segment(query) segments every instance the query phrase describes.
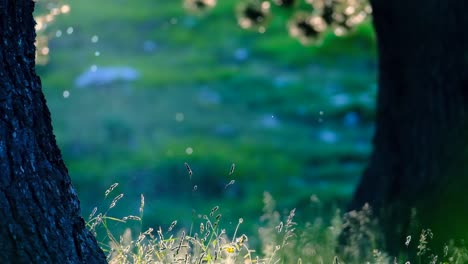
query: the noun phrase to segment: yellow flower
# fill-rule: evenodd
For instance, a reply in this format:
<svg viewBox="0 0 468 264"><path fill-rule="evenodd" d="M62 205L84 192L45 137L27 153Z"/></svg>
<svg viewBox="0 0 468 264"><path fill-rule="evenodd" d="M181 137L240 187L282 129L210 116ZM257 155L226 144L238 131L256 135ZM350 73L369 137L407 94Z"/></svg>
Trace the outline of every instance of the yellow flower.
<svg viewBox="0 0 468 264"><path fill-rule="evenodd" d="M226 251L229 253L234 253L235 252L235 248L233 247L226 247Z"/></svg>

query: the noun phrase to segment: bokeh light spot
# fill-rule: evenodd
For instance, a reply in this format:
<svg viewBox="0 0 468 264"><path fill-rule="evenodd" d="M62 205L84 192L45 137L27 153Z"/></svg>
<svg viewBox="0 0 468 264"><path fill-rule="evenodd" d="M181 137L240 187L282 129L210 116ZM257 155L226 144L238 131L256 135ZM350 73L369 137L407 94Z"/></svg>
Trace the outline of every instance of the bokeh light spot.
<svg viewBox="0 0 468 264"><path fill-rule="evenodd" d="M71 9L69 5L63 5L60 9L61 12L65 14L70 12Z"/></svg>
<svg viewBox="0 0 468 264"><path fill-rule="evenodd" d="M92 36L91 41L93 43L97 43L99 41L99 37L97 35L93 35L95 36Z"/></svg>
<svg viewBox="0 0 468 264"><path fill-rule="evenodd" d="M193 148L189 147L187 147L185 151L186 153L186 154L190 155L193 154Z"/></svg>
<svg viewBox="0 0 468 264"><path fill-rule="evenodd" d="M181 122L184 121L184 114L179 112L180 113L176 113L175 118L177 122Z"/></svg>

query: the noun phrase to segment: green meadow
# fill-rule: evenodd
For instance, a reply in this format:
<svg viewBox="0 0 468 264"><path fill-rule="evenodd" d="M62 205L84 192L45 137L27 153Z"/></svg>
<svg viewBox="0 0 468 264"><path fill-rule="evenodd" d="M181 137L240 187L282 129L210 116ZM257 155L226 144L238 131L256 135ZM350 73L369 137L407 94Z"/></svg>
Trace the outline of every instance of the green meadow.
<svg viewBox="0 0 468 264"><path fill-rule="evenodd" d="M371 149L376 90L376 44L371 24L368 20L348 36L338 37L328 32L321 43L305 47L288 35L286 23L293 12L274 7L272 21L265 33L243 30L237 25L235 9L237 1L222 1L209 13L202 16L190 13L182 7L181 1L167 0L80 0L70 2L71 13L59 16L48 26L46 33L49 37L49 63L37 67L52 116L55 134L81 202L83 216L87 219L94 207L106 208L116 195L123 193L124 197L108 212L114 216L139 215L140 193L145 195L144 227L168 227L172 221L178 220L177 228L189 228L194 215L207 213L215 206L220 206L225 228L233 231L240 217L244 219L242 232L254 234L261 223L264 192L271 194L280 213L287 213L296 207L295 220L302 223L321 217L331 218L337 209L344 209L364 168ZM104 82L91 78L86 85L77 85L77 79L87 73L116 68L128 70L136 76L131 80L120 78ZM116 181L120 184L104 201L104 191ZM117 221L112 227L123 228ZM188 172L185 163L189 165L192 175Z"/></svg>

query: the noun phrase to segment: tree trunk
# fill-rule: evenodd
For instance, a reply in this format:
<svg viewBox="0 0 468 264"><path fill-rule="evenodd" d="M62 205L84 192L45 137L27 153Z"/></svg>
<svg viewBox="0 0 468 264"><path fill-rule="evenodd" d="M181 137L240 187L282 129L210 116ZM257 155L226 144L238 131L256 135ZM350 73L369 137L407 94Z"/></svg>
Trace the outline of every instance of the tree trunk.
<svg viewBox="0 0 468 264"><path fill-rule="evenodd" d="M368 166L355 193L351 208L355 210L368 201L376 212L385 235L387 248L394 254L404 245L405 237L412 232L410 226L414 223L419 223L418 228L431 228L437 241L434 245L438 247L448 239L468 239L468 205L465 201L468 190L468 16L468 2L464 0L421 0L417 1L399 0L371 0L373 8L373 16L379 51L379 90L377 104L376 132L374 138L374 149ZM417 212L411 221L412 212Z"/></svg>
<svg viewBox="0 0 468 264"><path fill-rule="evenodd" d="M105 257L91 233L85 227L84 222L80 215L80 206L52 132L51 120L41 88L40 80L35 71L35 36L33 15L34 2L30 0L0 0L0 209L0 218L2 222L0 226L0 263L105 263Z"/></svg>

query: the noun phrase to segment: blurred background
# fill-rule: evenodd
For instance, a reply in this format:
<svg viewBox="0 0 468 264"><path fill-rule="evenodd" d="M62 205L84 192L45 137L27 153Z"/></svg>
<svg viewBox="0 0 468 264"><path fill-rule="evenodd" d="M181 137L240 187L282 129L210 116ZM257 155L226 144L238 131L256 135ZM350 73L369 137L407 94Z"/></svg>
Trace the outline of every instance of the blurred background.
<svg viewBox="0 0 468 264"><path fill-rule="evenodd" d="M287 22L296 10L271 5L272 19L264 31L242 29L238 24L235 11L240 1L222 0L204 16L185 9L181 0L81 0L72 2L40 0L36 9L39 54L37 67L52 116L55 134L80 199L85 220L95 206L106 209L112 198L121 193L125 195L109 213L115 216L139 215L140 193L146 198L143 226L167 226L176 219L179 227L190 227L193 212L206 215L216 205L220 206L225 228L235 227L239 218L244 218L243 232L248 233L261 223L263 192L269 192L275 199L280 213L296 207L296 221L310 221L319 215L331 215L338 208L344 209L366 164L371 149L376 89L376 45L371 23L367 20L346 36L339 37L327 31L320 42L305 46L288 35ZM116 181L120 185L104 200L104 191ZM185 163L189 165L194 174L189 175Z"/></svg>

